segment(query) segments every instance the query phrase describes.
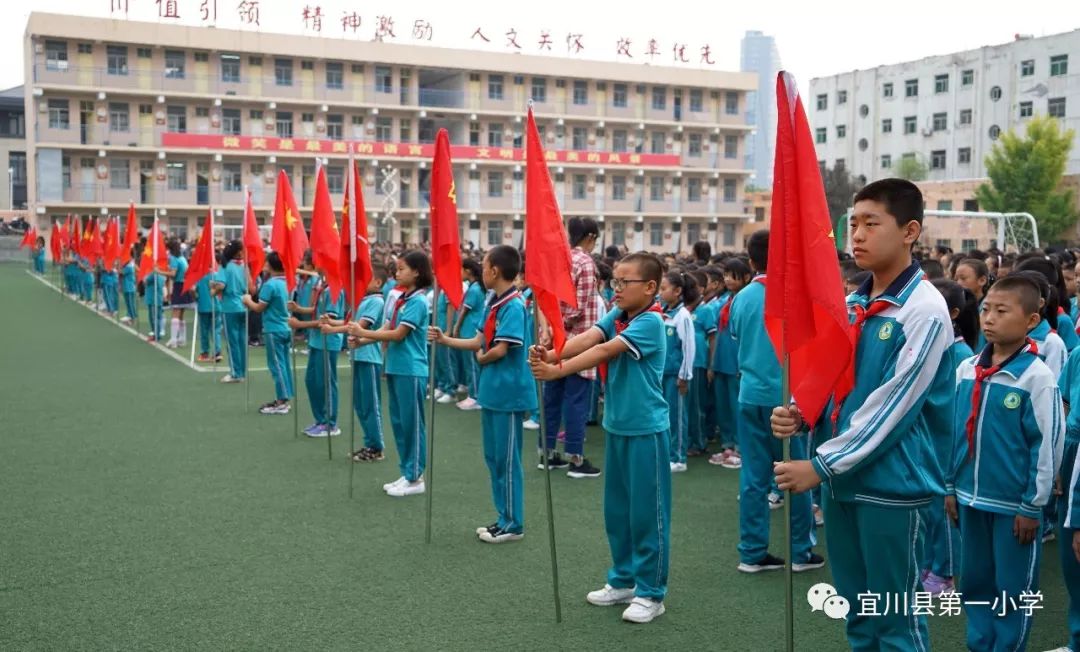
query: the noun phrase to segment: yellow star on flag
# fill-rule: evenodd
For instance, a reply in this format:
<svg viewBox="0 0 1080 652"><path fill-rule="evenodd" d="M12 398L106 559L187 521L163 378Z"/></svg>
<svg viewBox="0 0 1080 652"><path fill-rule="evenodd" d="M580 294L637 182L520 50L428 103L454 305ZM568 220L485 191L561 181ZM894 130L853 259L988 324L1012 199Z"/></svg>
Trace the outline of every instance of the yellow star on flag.
<svg viewBox="0 0 1080 652"><path fill-rule="evenodd" d="M286 208L285 215L285 221L287 229L291 230L296 226L297 220L293 215L290 208Z"/></svg>
<svg viewBox="0 0 1080 652"><path fill-rule="evenodd" d="M831 239L835 241L835 232L833 228L830 228L830 230L828 236Z"/></svg>
<svg viewBox="0 0 1080 652"><path fill-rule="evenodd" d="M449 188L448 196L452 203L456 204L456 186L455 181L451 180L450 190Z"/></svg>

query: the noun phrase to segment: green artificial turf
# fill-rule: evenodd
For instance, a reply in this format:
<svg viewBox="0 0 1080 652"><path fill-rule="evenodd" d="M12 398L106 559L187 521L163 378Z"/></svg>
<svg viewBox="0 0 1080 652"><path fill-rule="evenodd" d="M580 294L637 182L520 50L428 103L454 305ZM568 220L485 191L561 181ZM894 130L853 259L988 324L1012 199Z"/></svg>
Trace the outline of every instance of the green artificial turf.
<svg viewBox="0 0 1080 652"><path fill-rule="evenodd" d="M591 607L583 595L603 585L609 557L601 516L602 480L571 480L559 472L552 477L565 622L554 625L543 480L527 448L526 537L521 543L493 546L478 543L473 530L494 520L477 414L436 407L433 543L424 544L425 497L387 498L380 486L399 477L387 419L387 461L355 466L355 497L348 499L348 410L341 409L346 436L334 439L335 459L327 461L326 441L294 438L292 416L260 416L255 407L273 396L268 374L253 373L250 409L244 410L244 385L220 385L215 374L195 372L46 287L14 264L0 266L0 334L0 649L282 649L449 650L496 646L504 649L783 650L784 574L749 576L737 573L738 474L692 458L689 472L675 476L669 612L650 626L621 623L618 609ZM811 585L831 579L827 568L794 578L797 650L844 650L843 624L810 611L804 595ZM1065 599L1055 544L1046 545L1042 573L1045 607L1036 617L1030 650L1053 648L1066 641ZM962 650L964 619L932 618L931 633L936 650ZM603 432L590 427L586 454L603 466ZM773 514L773 553L781 554L779 511ZM301 427L311 423L305 393L301 390ZM252 349L252 364L263 364L263 351Z"/></svg>

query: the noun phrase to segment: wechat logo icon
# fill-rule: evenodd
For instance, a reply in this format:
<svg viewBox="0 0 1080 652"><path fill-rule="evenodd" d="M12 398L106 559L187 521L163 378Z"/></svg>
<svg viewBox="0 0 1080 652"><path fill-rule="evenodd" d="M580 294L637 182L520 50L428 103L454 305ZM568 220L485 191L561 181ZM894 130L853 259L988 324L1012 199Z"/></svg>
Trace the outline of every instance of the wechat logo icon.
<svg viewBox="0 0 1080 652"><path fill-rule="evenodd" d="M843 597L838 595L836 590L832 585L825 583L814 584L808 591L807 599L812 611L823 611L828 618L835 620L841 620L846 618L850 610L850 603Z"/></svg>

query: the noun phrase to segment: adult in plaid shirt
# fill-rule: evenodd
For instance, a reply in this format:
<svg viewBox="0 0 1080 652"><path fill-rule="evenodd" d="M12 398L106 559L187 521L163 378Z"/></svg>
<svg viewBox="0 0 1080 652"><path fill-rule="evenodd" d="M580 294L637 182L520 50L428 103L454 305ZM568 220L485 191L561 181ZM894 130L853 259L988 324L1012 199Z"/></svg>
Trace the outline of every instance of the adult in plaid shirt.
<svg viewBox="0 0 1080 652"><path fill-rule="evenodd" d="M584 435L596 373L594 368L578 374L544 384L544 411L548 448L552 451L548 468L557 469L568 468L568 476L572 478L591 478L600 476L600 469L594 467L583 456ZM601 316L597 272L591 254L597 244L599 233L598 223L591 218L574 217L568 221L568 234L571 247L571 274L576 290L577 308L561 305L562 318L568 337L583 333L594 326ZM566 458L558 454L556 437L561 425L565 431L564 450ZM543 469L543 459L537 467Z"/></svg>

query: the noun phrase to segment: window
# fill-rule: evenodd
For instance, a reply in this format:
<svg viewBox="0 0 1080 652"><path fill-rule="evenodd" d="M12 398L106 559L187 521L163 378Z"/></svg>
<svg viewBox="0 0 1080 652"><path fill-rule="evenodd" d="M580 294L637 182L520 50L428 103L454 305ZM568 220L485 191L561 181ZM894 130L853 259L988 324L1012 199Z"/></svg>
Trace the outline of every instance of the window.
<svg viewBox="0 0 1080 652"><path fill-rule="evenodd" d="M628 152L628 134L626 130L614 130L612 133L612 151L617 152Z"/></svg>
<svg viewBox="0 0 1080 652"><path fill-rule="evenodd" d="M736 225L731 223L725 223L723 226L723 245L726 247L731 247L735 245L736 229Z"/></svg>
<svg viewBox="0 0 1080 652"><path fill-rule="evenodd" d="M1068 57L1067 53L1062 55L1055 55L1050 58L1050 76L1063 76L1067 74L1068 70Z"/></svg>
<svg viewBox="0 0 1080 652"><path fill-rule="evenodd" d="M662 201L664 198L664 179L661 177L654 177L649 178L650 201Z"/></svg>
<svg viewBox="0 0 1080 652"><path fill-rule="evenodd" d="M504 99L504 79L502 75L488 75L488 98L494 100L500 100Z"/></svg>
<svg viewBox="0 0 1080 652"><path fill-rule="evenodd" d="M880 157L880 167L883 169L890 169L892 165L891 155L885 154Z"/></svg>
<svg viewBox="0 0 1080 652"><path fill-rule="evenodd" d="M838 90L837 93L837 104L840 105L846 104L848 95L848 92L845 90Z"/></svg>
<svg viewBox="0 0 1080 652"><path fill-rule="evenodd" d="M198 117L209 118L209 108L204 106L197 106L195 109L195 116Z"/></svg>
<svg viewBox="0 0 1080 652"><path fill-rule="evenodd" d="M973 113L971 109L964 109L960 111L959 118L960 125L972 125Z"/></svg>
<svg viewBox="0 0 1080 652"><path fill-rule="evenodd" d="M478 147L480 143L481 128L479 122L470 122L469 141L469 146Z"/></svg>
<svg viewBox="0 0 1080 652"><path fill-rule="evenodd" d="M128 75L127 56L127 48L122 46L107 46L107 71L109 75Z"/></svg>
<svg viewBox="0 0 1080 652"><path fill-rule="evenodd" d="M989 137L993 140L997 140L1000 135L1000 127L997 125L991 125L988 131Z"/></svg>
<svg viewBox="0 0 1080 652"><path fill-rule="evenodd" d="M276 114L276 119L275 126L278 137L283 138L292 138L293 134L293 116L291 112L278 111Z"/></svg>
<svg viewBox="0 0 1080 652"><path fill-rule="evenodd" d="M689 93L689 111L697 113L703 112L703 89L691 89Z"/></svg>
<svg viewBox="0 0 1080 652"><path fill-rule="evenodd" d="M152 59L152 49L147 47L141 47L137 49L137 58Z"/></svg>
<svg viewBox="0 0 1080 652"><path fill-rule="evenodd" d="M993 86L990 90L990 99L995 102L1001 99L1002 93L1002 89L998 86Z"/></svg>
<svg viewBox="0 0 1080 652"><path fill-rule="evenodd" d="M651 222L649 226L649 234L650 246L660 246L663 242L663 223L659 222Z"/></svg>
<svg viewBox="0 0 1080 652"><path fill-rule="evenodd" d="M739 111L739 95L734 92L725 92L725 115L738 115Z"/></svg>
<svg viewBox="0 0 1080 652"><path fill-rule="evenodd" d="M185 162L173 161L167 162L167 188L170 190L187 190L187 168Z"/></svg>
<svg viewBox="0 0 1080 652"><path fill-rule="evenodd" d="M827 94L819 94L816 98L816 104L817 110L827 110L828 98Z"/></svg>
<svg viewBox="0 0 1080 652"><path fill-rule="evenodd" d="M109 172L110 178L109 185L111 189L130 189L130 164L128 159L124 158L116 158L114 157L109 159Z"/></svg>
<svg viewBox="0 0 1080 652"><path fill-rule="evenodd" d="M314 113L305 112L301 114L301 122L306 123L314 123Z"/></svg>
<svg viewBox="0 0 1080 652"><path fill-rule="evenodd" d="M185 71L186 55L184 51L172 50L165 50L165 78L170 79L185 79Z"/></svg>
<svg viewBox="0 0 1080 652"><path fill-rule="evenodd" d="M1020 73L1021 77L1028 77L1034 75L1035 71L1035 64L1034 60L1025 60L1021 62L1020 69Z"/></svg>
<svg viewBox="0 0 1080 652"><path fill-rule="evenodd" d="M262 56L249 56L249 66L254 67L262 67Z"/></svg>
<svg viewBox="0 0 1080 652"><path fill-rule="evenodd" d="M65 41L46 41L45 45L46 57L46 69L51 71L62 70L67 70L68 66L68 62L67 45Z"/></svg>
<svg viewBox="0 0 1080 652"><path fill-rule="evenodd" d="M666 110L666 103L667 89L664 87L652 87L651 92L651 105L653 110Z"/></svg>
<svg viewBox="0 0 1080 652"><path fill-rule="evenodd" d="M935 76L935 93L947 93L949 90L949 74L940 74Z"/></svg>
<svg viewBox="0 0 1080 652"><path fill-rule="evenodd" d="M332 166L328 165L326 169L327 183L329 192L335 194L340 194L344 192L345 182L345 167L340 165Z"/></svg>
<svg viewBox="0 0 1080 652"><path fill-rule="evenodd" d="M503 220L489 220L487 224L487 239L489 246L493 246L502 244L503 234Z"/></svg>
<svg viewBox="0 0 1080 652"><path fill-rule="evenodd" d="M572 198L576 200L582 200L586 198L586 175L582 174L573 174L572 189Z"/></svg>
<svg viewBox="0 0 1080 652"><path fill-rule="evenodd" d="M975 212L979 210L978 201L975 199L965 199L963 203L963 210L966 211Z"/></svg>
<svg viewBox="0 0 1080 652"><path fill-rule="evenodd" d="M166 108L167 118L167 129L169 132L182 133L186 133L186 107L180 106L170 106Z"/></svg>
<svg viewBox="0 0 1080 652"><path fill-rule="evenodd" d="M612 225L612 235L611 244L618 246L622 246L625 245L626 226L624 222L614 222Z"/></svg>
<svg viewBox="0 0 1080 652"><path fill-rule="evenodd" d="M650 153L655 154L663 154L665 151L665 136L663 132L657 131L650 132Z"/></svg>
<svg viewBox="0 0 1080 652"><path fill-rule="evenodd" d="M241 113L240 109L223 109L222 114L222 133L228 135L241 135Z"/></svg>
<svg viewBox="0 0 1080 652"><path fill-rule="evenodd" d="M945 131L947 128L947 113L941 112L943 113L934 113L932 116L932 127L933 131Z"/></svg>
<svg viewBox="0 0 1080 652"><path fill-rule="evenodd" d="M314 62L310 60L301 60L301 70L305 70L312 71L314 70Z"/></svg>
<svg viewBox="0 0 1080 652"><path fill-rule="evenodd" d="M325 70L326 88L331 89L339 90L343 89L344 68L344 64L340 62L327 62L325 65Z"/></svg>
<svg viewBox="0 0 1080 652"><path fill-rule="evenodd" d="M700 202L702 198L702 180L699 178L689 178L687 184L687 200L691 202Z"/></svg>
<svg viewBox="0 0 1080 652"><path fill-rule="evenodd" d="M575 80L573 84L573 104L578 105L583 105L587 104L588 98L587 82L580 80Z"/></svg>
<svg viewBox="0 0 1080 652"><path fill-rule="evenodd" d="M193 56L195 62L208 62L209 56L207 52L195 52Z"/></svg>
<svg viewBox="0 0 1080 652"><path fill-rule="evenodd" d="M930 158L930 168L934 170L943 170L946 166L946 154L945 150L932 150Z"/></svg>
<svg viewBox="0 0 1080 652"><path fill-rule="evenodd" d="M837 158L834 163L834 168L837 170L843 170L845 167L845 158Z"/></svg>
<svg viewBox="0 0 1080 652"><path fill-rule="evenodd" d="M587 147L587 129L583 127L574 127L572 131L572 149L577 150L585 150Z"/></svg>
<svg viewBox="0 0 1080 652"><path fill-rule="evenodd" d="M92 44L88 43L79 43L77 46L78 53L83 54L92 54L93 50Z"/></svg>
<svg viewBox="0 0 1080 652"><path fill-rule="evenodd" d="M892 133L892 119L883 119L881 125L882 133Z"/></svg>
<svg viewBox="0 0 1080 652"><path fill-rule="evenodd" d="M969 87L973 85L974 79L974 70L970 69L966 69L961 72L961 87Z"/></svg>
<svg viewBox="0 0 1080 652"><path fill-rule="evenodd" d="M702 157L702 134L690 134L688 138L688 155L691 157Z"/></svg>
<svg viewBox="0 0 1080 652"><path fill-rule="evenodd" d="M126 103L109 103L110 123L110 132L128 132L130 127L129 105Z"/></svg>
<svg viewBox="0 0 1080 652"><path fill-rule="evenodd" d="M363 74L364 70L364 65L362 64L353 63L350 67L351 72L354 74Z"/></svg>
<svg viewBox="0 0 1080 652"><path fill-rule="evenodd" d="M503 125L500 123L488 123L488 147L502 147L503 143Z"/></svg>
<svg viewBox="0 0 1080 652"><path fill-rule="evenodd" d="M738 158L738 136L731 134L726 134L724 138L724 158L729 160Z"/></svg>
<svg viewBox="0 0 1080 652"><path fill-rule="evenodd" d="M689 243L695 243L701 240L701 224L697 222L689 222L686 227L687 241Z"/></svg>
<svg viewBox="0 0 1080 652"><path fill-rule="evenodd" d="M1052 98L1048 100L1047 109L1047 114L1052 117L1060 118L1064 118L1066 114L1066 98L1062 97L1058 98Z"/></svg>
<svg viewBox="0 0 1080 652"><path fill-rule="evenodd" d="M836 130L836 134L838 139L846 137L846 125L837 125Z"/></svg>
<svg viewBox="0 0 1080 652"><path fill-rule="evenodd" d="M225 163L222 167L222 189L226 192L240 192L243 186L242 179L242 168L240 163Z"/></svg>
<svg viewBox="0 0 1080 652"><path fill-rule="evenodd" d="M330 114L326 116L326 128L327 138L334 140L341 140L343 136L344 116L340 114Z"/></svg>
<svg viewBox="0 0 1080 652"><path fill-rule="evenodd" d="M906 135L916 133L917 129L917 116L905 116L904 119L904 129L903 133Z"/></svg>
<svg viewBox="0 0 1080 652"><path fill-rule="evenodd" d="M405 118L401 118L399 121L399 141L405 143L412 142L411 130L412 124L411 119Z"/></svg>
<svg viewBox="0 0 1080 652"><path fill-rule="evenodd" d="M62 185L63 189L71 189L71 161L69 156L62 156Z"/></svg>
<svg viewBox="0 0 1080 652"><path fill-rule="evenodd" d="M391 142L393 139L392 130L393 132L393 119L390 117L380 116L376 118L376 140L380 142Z"/></svg>
<svg viewBox="0 0 1080 652"><path fill-rule="evenodd" d="M918 79L910 79L905 81L905 97L910 98L918 96Z"/></svg>
<svg viewBox="0 0 1080 652"><path fill-rule="evenodd" d="M732 178L725 178L723 181L723 201L728 203L736 201L736 180Z"/></svg>
<svg viewBox="0 0 1080 652"><path fill-rule="evenodd" d="M275 59L275 82L277 86L292 86L293 82L293 67L291 59Z"/></svg>
<svg viewBox="0 0 1080 652"><path fill-rule="evenodd" d="M884 83L882 89L884 98L892 98L894 94L894 87L893 83L889 82L890 83Z"/></svg>
<svg viewBox="0 0 1080 652"><path fill-rule="evenodd" d="M69 103L68 100L58 99L50 99L48 102L48 127L54 129L69 129L70 125Z"/></svg>
<svg viewBox="0 0 1080 652"><path fill-rule="evenodd" d="M952 210L952 200L938 200L937 204L936 209L946 211Z"/></svg>
<svg viewBox="0 0 1080 652"><path fill-rule="evenodd" d="M503 196L503 172L499 171L491 171L487 173L488 185L487 191L488 197L499 198Z"/></svg>
<svg viewBox="0 0 1080 652"><path fill-rule="evenodd" d="M1030 117L1033 115L1033 101L1024 101L1019 103L1019 114L1021 118Z"/></svg>
<svg viewBox="0 0 1080 652"><path fill-rule="evenodd" d="M375 76L376 92L383 93L392 93L392 69L388 66L375 66Z"/></svg>
<svg viewBox="0 0 1080 652"><path fill-rule="evenodd" d="M868 105L864 104L859 107L859 115L864 118L869 115L869 109Z"/></svg>
<svg viewBox="0 0 1080 652"><path fill-rule="evenodd" d="M220 57L220 65L221 81L224 83L240 83L240 59L239 55L231 54L222 54Z"/></svg>
<svg viewBox="0 0 1080 652"><path fill-rule="evenodd" d="M534 102L541 103L546 102L546 78L540 77L533 77L531 81L531 97Z"/></svg>
<svg viewBox="0 0 1080 652"><path fill-rule="evenodd" d="M815 129L815 143L819 144L823 144L827 142L827 128L822 127Z"/></svg>
<svg viewBox="0 0 1080 652"><path fill-rule="evenodd" d="M963 164L967 164L971 163L971 153L972 151L970 147L963 147L958 149L957 154L957 159L958 163Z"/></svg>
<svg viewBox="0 0 1080 652"><path fill-rule="evenodd" d="M617 175L612 177L611 185L612 191L612 200L626 200L626 188L627 180L625 176Z"/></svg>

